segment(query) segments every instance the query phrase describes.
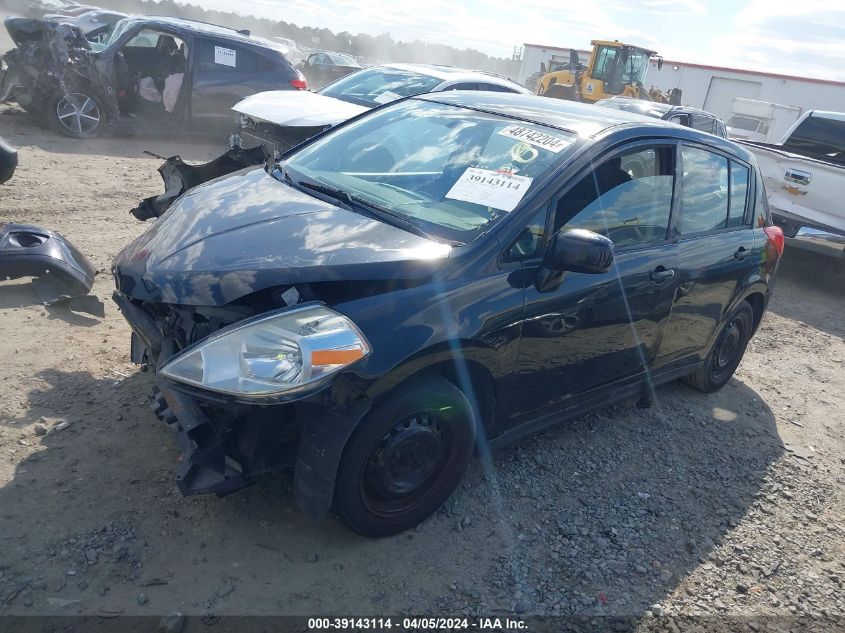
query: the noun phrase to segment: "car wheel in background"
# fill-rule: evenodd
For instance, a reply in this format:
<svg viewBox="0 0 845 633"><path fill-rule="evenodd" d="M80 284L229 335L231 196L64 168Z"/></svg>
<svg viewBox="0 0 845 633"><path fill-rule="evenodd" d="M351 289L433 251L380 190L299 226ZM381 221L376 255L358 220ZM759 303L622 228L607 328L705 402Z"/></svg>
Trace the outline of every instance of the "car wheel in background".
<svg viewBox="0 0 845 633"><path fill-rule="evenodd" d="M416 525L437 510L452 493L462 478L473 451L475 439L475 416L471 404L460 390L446 379L436 375L426 375L403 384L372 409L348 443L339 465L334 500L334 508L342 522L352 530L367 537L380 537L397 533Z"/></svg>
<svg viewBox="0 0 845 633"><path fill-rule="evenodd" d="M743 301L728 319L721 329L714 345L706 358L703 366L697 372L686 377L688 384L704 392L712 392L717 390L727 383L740 363L753 332L754 315L749 303Z"/></svg>
<svg viewBox="0 0 845 633"><path fill-rule="evenodd" d="M67 136L80 139L96 137L104 125L104 113L99 101L94 97L84 92L70 92L63 95L57 95L48 102L46 113L48 124L57 131Z"/></svg>
<svg viewBox="0 0 845 633"><path fill-rule="evenodd" d="M555 84L549 85L549 87L544 96L551 98L556 98L566 100L576 100L575 91L574 86Z"/></svg>

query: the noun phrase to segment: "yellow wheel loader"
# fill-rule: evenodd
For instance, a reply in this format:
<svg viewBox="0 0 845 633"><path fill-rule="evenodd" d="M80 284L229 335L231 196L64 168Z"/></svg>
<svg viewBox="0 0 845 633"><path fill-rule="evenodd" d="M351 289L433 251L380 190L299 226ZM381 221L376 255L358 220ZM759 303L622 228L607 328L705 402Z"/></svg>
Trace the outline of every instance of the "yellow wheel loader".
<svg viewBox="0 0 845 633"><path fill-rule="evenodd" d="M617 41L593 40L590 58L586 67L578 61L578 51L570 51L570 62L559 68L545 74L538 83L537 94L557 98L594 103L602 99L614 96L624 96L649 100L669 101L661 94L660 98L655 98L660 92L654 88L650 91L643 86L651 58L657 58L658 69L662 68L663 59L653 51L642 47L621 43ZM679 101L681 92L675 89L672 96Z"/></svg>

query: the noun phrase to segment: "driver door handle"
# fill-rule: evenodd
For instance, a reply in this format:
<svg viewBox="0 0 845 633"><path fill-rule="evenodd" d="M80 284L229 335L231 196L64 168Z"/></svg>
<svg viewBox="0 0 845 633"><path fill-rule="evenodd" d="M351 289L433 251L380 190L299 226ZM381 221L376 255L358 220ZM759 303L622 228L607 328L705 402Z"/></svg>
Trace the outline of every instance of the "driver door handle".
<svg viewBox="0 0 845 633"><path fill-rule="evenodd" d="M743 259L748 255L750 251L745 248L744 246L740 246L736 252L734 254L734 258L738 260L742 260Z"/></svg>
<svg viewBox="0 0 845 633"><path fill-rule="evenodd" d="M675 269L666 269L662 266L657 266L649 275L650 279L654 282L659 283L667 279L674 277L675 273Z"/></svg>

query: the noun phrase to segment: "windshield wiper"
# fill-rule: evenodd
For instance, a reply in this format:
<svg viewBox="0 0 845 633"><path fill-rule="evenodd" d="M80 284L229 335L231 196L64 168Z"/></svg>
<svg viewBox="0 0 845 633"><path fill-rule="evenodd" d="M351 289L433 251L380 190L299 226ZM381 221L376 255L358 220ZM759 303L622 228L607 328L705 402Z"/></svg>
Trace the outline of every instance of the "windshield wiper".
<svg viewBox="0 0 845 633"><path fill-rule="evenodd" d="M446 242L452 245L463 245L465 243L432 236L402 215L395 212L386 207L354 195L344 190L321 183L304 180L294 181L282 165L277 165L277 169L281 172L286 182L296 187L311 190L339 201L352 209L362 210L377 219L384 220L391 224L421 237L435 241Z"/></svg>

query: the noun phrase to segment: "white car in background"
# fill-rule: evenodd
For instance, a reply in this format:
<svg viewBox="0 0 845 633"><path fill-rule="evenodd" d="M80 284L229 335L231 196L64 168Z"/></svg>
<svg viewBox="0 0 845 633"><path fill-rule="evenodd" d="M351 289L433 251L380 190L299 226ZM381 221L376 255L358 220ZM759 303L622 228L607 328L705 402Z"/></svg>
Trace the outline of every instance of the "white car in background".
<svg viewBox="0 0 845 633"><path fill-rule="evenodd" d="M170 157L159 169L165 184L165 193L142 200L132 212L140 221L159 217L176 198L192 187L242 168L262 164L276 159L286 150L325 130L378 106L403 98L424 93L454 90L473 90L533 94L527 89L505 77L488 73L434 65L412 64L381 64L356 71L337 80L316 92L298 91L268 91L249 96L231 108L237 113L237 131L229 137L230 147L226 153L205 164L189 165L177 156Z"/></svg>
<svg viewBox="0 0 845 633"><path fill-rule="evenodd" d="M394 63L368 67L345 76L315 92L274 91L259 93L246 98L232 108L238 115L239 130L231 137L231 146L248 149L262 145L274 156L324 130L375 107L406 97L424 93L454 90L473 90L532 94L527 89L506 77L490 73L436 65Z"/></svg>

